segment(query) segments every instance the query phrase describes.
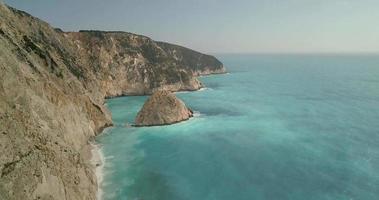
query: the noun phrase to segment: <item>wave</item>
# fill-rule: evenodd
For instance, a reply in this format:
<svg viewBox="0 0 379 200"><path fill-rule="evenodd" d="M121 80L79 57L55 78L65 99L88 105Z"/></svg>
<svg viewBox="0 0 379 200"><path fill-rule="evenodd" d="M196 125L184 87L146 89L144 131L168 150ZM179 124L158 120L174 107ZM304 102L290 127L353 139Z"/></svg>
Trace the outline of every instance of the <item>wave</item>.
<svg viewBox="0 0 379 200"><path fill-rule="evenodd" d="M208 90L210 88L204 87L198 90L199 92L202 91Z"/></svg>
<svg viewBox="0 0 379 200"><path fill-rule="evenodd" d="M99 144L94 143L90 143L91 147L92 147L91 151L92 155L91 159L91 163L94 167L95 174L97 179L98 189L97 195L97 199L100 200L102 199L103 192L101 188L101 185L103 181L104 173L103 174L105 160L104 155L102 149Z"/></svg>
<svg viewBox="0 0 379 200"><path fill-rule="evenodd" d="M196 117L200 117L202 114L198 111L193 111L193 116Z"/></svg>
<svg viewBox="0 0 379 200"><path fill-rule="evenodd" d="M173 92L177 94L188 93L193 92L191 91L176 91L178 92Z"/></svg>

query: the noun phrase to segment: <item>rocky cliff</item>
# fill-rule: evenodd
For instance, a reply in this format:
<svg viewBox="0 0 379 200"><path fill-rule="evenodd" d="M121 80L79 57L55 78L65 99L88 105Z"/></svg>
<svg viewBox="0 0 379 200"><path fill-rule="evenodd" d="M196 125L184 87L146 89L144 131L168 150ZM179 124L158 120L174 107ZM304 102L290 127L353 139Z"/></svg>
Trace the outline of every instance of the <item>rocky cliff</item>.
<svg viewBox="0 0 379 200"><path fill-rule="evenodd" d="M179 46L161 42L156 42L147 37L125 32L89 31L73 32L63 34L74 42L79 50L81 59L85 61L85 66L90 66L90 69L100 83L100 88L104 94L109 97L123 95L141 95L150 94L155 91L164 89L169 91L192 90L196 90L202 87L201 83L196 79L196 76L217 73L224 73L225 69L221 62L212 56L202 54L198 52Z"/></svg>
<svg viewBox="0 0 379 200"><path fill-rule="evenodd" d="M179 63L188 71L192 72L194 76L214 74L218 74L225 73L226 70L222 63L213 56L209 55L206 55L184 47L176 45L163 42L157 42L158 45L163 49Z"/></svg>
<svg viewBox="0 0 379 200"><path fill-rule="evenodd" d="M201 87L201 83L194 77L200 71L218 72L222 65L202 60L201 64L187 60L188 50L178 60L178 56L170 45L156 42L146 37L122 32L85 31L76 33L65 33L26 13L9 7L0 2L0 153L0 199L96 199L97 183L89 159L89 148L88 141L112 123L110 114L104 106L104 98L122 95L135 95L149 94L159 89L176 90L195 90Z"/></svg>
<svg viewBox="0 0 379 200"><path fill-rule="evenodd" d="M90 66L97 79L100 83L100 88L107 96L130 95L140 95L151 94L154 90L164 89L172 91L185 90L196 90L202 87L201 83L193 76L192 71L187 69L192 67L178 61L154 41L147 37L124 32L83 31L71 33L64 33L67 37L74 41L79 50L81 57L86 62L86 66Z"/></svg>
<svg viewBox="0 0 379 200"><path fill-rule="evenodd" d="M61 34L52 29L48 24L25 13L0 4L0 146L0 199L95 199L97 187L94 175L88 162L88 158L85 158L88 140L99 132L103 127L111 124L110 116L100 100L102 95L89 92L84 85L85 75L80 62L76 56L76 47Z"/></svg>
<svg viewBox="0 0 379 200"><path fill-rule="evenodd" d="M164 91L157 91L152 94L145 103L142 108L137 115L135 122L135 126L151 126L164 125L168 125L176 123L187 120L193 116L193 112L191 109L187 108L185 104L172 93L168 91L162 90Z"/></svg>

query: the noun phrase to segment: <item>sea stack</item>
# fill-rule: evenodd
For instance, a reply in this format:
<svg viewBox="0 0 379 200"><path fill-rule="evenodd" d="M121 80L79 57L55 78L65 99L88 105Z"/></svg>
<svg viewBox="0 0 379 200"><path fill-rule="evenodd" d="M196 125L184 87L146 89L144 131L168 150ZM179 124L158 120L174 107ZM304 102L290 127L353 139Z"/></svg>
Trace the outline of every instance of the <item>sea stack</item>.
<svg viewBox="0 0 379 200"><path fill-rule="evenodd" d="M135 126L150 126L167 125L177 123L182 121L187 120L193 116L193 112L191 109L187 108L185 104L172 93L169 91L164 90L160 90L153 93L145 103L142 108L137 115L135 122Z"/></svg>

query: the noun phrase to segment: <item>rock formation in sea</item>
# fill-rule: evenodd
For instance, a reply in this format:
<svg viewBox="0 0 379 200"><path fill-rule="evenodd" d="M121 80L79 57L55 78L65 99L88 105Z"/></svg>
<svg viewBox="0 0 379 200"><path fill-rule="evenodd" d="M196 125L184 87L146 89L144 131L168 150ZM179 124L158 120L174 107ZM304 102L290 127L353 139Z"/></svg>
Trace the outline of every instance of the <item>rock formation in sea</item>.
<svg viewBox="0 0 379 200"><path fill-rule="evenodd" d="M0 1L0 150L0 199L67 199L71 200L88 199L96 199L97 183L92 167L89 161L91 155L89 141L106 127L112 125L110 113L104 105L104 98L122 95L141 95L164 89L172 91L185 90L195 90L201 88L201 83L197 80L196 75L225 71L224 67L216 58L181 47L154 41L147 37L123 32L84 31L67 33L59 29L55 29L45 22L26 13L7 6ZM198 58L196 62L191 59Z"/></svg>
<svg viewBox="0 0 379 200"><path fill-rule="evenodd" d="M182 121L187 120L193 116L193 113L191 109L187 108L185 104L172 93L168 91L163 90L161 91L157 91L152 94L145 103L142 108L137 115L135 122L135 126L148 126L167 125L177 123Z"/></svg>

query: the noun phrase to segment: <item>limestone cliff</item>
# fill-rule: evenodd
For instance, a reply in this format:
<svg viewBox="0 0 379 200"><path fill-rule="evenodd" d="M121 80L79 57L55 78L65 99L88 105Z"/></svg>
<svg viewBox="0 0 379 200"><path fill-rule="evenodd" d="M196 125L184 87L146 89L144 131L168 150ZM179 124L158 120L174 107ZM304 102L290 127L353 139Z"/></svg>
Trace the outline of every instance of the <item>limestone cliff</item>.
<svg viewBox="0 0 379 200"><path fill-rule="evenodd" d="M97 187L96 179L88 159L88 141L101 131L105 127L111 125L111 116L103 104L106 97L129 94L149 94L158 89L179 90L195 90L201 87L201 83L193 76L192 67L201 66L178 61L169 49L146 37L122 32L93 32L65 33L26 13L9 7L0 2L0 195L0 199L95 199Z"/></svg>
<svg viewBox="0 0 379 200"><path fill-rule="evenodd" d="M192 72L196 76L202 75L217 74L225 73L226 70L222 63L213 56L203 54L187 48L180 46L163 42L157 42L158 45L163 49L170 55L188 71Z"/></svg>
<svg viewBox="0 0 379 200"><path fill-rule="evenodd" d="M110 116L100 101L87 91L82 83L83 75L75 56L75 46L70 44L64 36L58 33L47 24L25 13L0 4L0 150L0 199L95 199L97 187L96 180L88 162L88 158L84 157L87 141L104 127L111 124Z"/></svg>
<svg viewBox="0 0 379 200"><path fill-rule="evenodd" d="M137 115L135 122L135 126L146 126L167 125L177 123L182 121L187 120L193 116L192 110L188 109L185 104L172 93L168 91L156 91L151 95L145 103L142 108Z"/></svg>
<svg viewBox="0 0 379 200"><path fill-rule="evenodd" d="M173 91L184 90L196 90L201 88L201 83L182 65L174 59L151 39L147 37L124 32L83 31L78 32L64 34L74 41L78 48L81 56L85 61L87 66L91 66L92 71L100 82L100 89L108 96L131 95L141 95L150 94L154 91L160 89L165 89Z"/></svg>

